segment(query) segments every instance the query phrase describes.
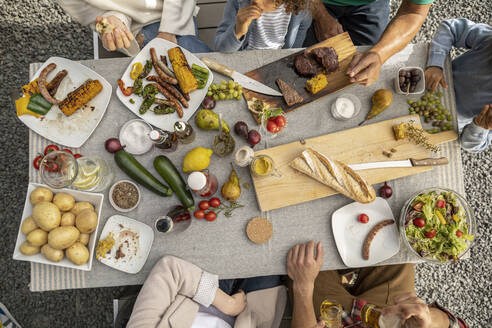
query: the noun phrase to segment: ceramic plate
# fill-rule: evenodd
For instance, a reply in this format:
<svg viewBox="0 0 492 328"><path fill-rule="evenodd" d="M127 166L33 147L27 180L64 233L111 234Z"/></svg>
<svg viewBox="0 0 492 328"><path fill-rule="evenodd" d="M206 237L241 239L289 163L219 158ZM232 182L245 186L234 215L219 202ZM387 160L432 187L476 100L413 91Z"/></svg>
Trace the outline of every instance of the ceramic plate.
<svg viewBox="0 0 492 328"><path fill-rule="evenodd" d="M128 96L124 96L119 87L116 92L117 96L126 107L135 114L149 123L161 129L169 131L173 131L174 127L174 123L178 120L188 121L193 115L200 105L207 92L208 88L213 80L213 75L210 69L209 77L206 86L202 89L196 89L190 93L189 108L183 108L184 115L181 119L176 112L172 114L164 115L155 115L150 110L142 115L138 112L143 101L142 97L134 95ZM173 43L159 38L155 38L149 42L131 62L121 78L125 84L125 87L132 86L134 81L130 77L131 69L134 63L138 62L145 64L146 60L150 60L150 48L155 48L157 56L164 55L168 57L168 50L178 46ZM205 68L205 64L193 54L181 47L190 67L193 63ZM153 68L149 75L157 75ZM150 82L144 79L143 86ZM163 94L159 94L158 98L164 98ZM134 104L130 103L130 99L134 99ZM168 58L168 64L170 69L172 69Z"/></svg>
<svg viewBox="0 0 492 328"><path fill-rule="evenodd" d="M87 271L91 271L94 250L95 248L96 237L101 216L102 207L104 196L103 194L78 191L70 189L53 189L45 185L33 183L29 183L27 194L22 217L20 222L18 234L13 256L13 260L20 260L65 267ZM98 216L98 223L95 231L91 233L88 246L90 256L89 260L86 264L78 266L71 262L65 257L59 262L52 262L48 260L40 253L33 255L23 255L19 250L20 245L26 240L26 236L21 231L20 226L23 220L32 214L33 205L31 205L29 196L33 190L39 187L45 187L52 190L53 194L63 192L71 195L75 198L75 202L86 201L92 204Z"/></svg>
<svg viewBox="0 0 492 328"><path fill-rule="evenodd" d="M332 216L332 228L336 244L340 255L344 263L349 267L361 267L370 266L387 259L396 254L399 250L399 235L396 220L394 225L384 227L376 235L371 244L369 260L364 260L362 256L362 246L367 235L374 226L381 221L388 219L395 219L390 207L386 200L377 196L374 202L368 204L364 204L356 202L349 204L335 211ZM369 217L369 222L365 224L358 222L358 215L365 212Z"/></svg>
<svg viewBox="0 0 492 328"><path fill-rule="evenodd" d="M114 215L108 219L100 236L100 240L105 239L111 232L115 240L115 244L105 258L100 257L99 261L109 266L118 270L133 274L138 273L144 265L150 252L154 237L154 233L151 227L143 223L121 215Z"/></svg>
<svg viewBox="0 0 492 328"><path fill-rule="evenodd" d="M81 147L97 127L105 113L111 97L112 89L110 83L100 75L82 64L60 57L51 57L42 65L33 77L32 80L36 79L40 73L48 64L53 63L57 65L56 69L49 74L48 81L54 77L56 73L64 69L68 71L68 75L63 79L55 95L55 99L64 99L67 94L77 88L88 79L99 80L103 87L102 91L94 98L72 115L67 117L61 111L55 104L43 119L28 115L23 115L18 118L33 131L49 140L61 145L74 148Z"/></svg>

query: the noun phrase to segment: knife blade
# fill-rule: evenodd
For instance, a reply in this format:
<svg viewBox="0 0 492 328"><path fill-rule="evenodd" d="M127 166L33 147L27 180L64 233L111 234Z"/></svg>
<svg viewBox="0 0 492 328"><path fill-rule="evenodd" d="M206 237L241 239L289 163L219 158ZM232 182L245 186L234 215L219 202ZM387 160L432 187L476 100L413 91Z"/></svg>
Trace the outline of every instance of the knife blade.
<svg viewBox="0 0 492 328"><path fill-rule="evenodd" d="M222 74L231 78L236 82L240 84L242 87L252 91L273 96L282 96L282 94L274 89L269 87L262 83L236 71L222 64L218 63L208 58L205 57L201 59L206 66L211 69Z"/></svg>
<svg viewBox="0 0 492 328"><path fill-rule="evenodd" d="M380 168L401 167L409 167L428 166L432 166L445 165L449 163L448 159L445 157L439 157L441 158L436 158L414 159L410 158L410 159L394 161L389 161L375 162L355 164L350 164L348 165L351 169L356 170L363 170Z"/></svg>

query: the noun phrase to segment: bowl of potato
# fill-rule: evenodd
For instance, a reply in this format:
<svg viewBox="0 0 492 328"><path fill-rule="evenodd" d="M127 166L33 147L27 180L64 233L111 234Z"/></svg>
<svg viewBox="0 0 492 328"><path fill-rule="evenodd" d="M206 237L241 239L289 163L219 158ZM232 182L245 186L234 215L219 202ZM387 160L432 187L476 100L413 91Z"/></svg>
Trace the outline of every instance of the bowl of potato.
<svg viewBox="0 0 492 328"><path fill-rule="evenodd" d="M52 189L43 184L29 183L27 196L13 256L13 260L20 260L90 271L92 266L92 261L104 196L103 194L85 192L68 189Z"/></svg>

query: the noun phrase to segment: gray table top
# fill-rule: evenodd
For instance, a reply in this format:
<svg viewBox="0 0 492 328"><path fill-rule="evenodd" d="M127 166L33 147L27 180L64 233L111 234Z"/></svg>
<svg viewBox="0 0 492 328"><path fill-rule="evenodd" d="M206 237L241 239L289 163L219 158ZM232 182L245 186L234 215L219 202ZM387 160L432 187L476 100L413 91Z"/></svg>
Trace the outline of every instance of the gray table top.
<svg viewBox="0 0 492 328"><path fill-rule="evenodd" d="M348 198L338 195L264 213L259 210L254 192L252 188L243 192L239 201L246 206L235 211L233 217L227 218L222 215L213 223L193 219L189 229L180 234L156 235L148 260L140 272L133 275L115 270L95 260L91 271L87 272L32 263L30 290L37 291L72 288L104 287L122 285L142 284L156 261L165 255L174 255L192 262L206 270L218 274L223 278L234 278L286 273L285 259L288 251L294 244L311 240L322 241L324 246L323 270L345 268L337 250L331 229L331 215L337 209L351 202ZM393 90L393 79L399 66L425 66L427 46L423 45L410 45L388 60L382 68L379 80L370 87L354 85L342 91L356 94L364 105L358 118L344 122L335 121L329 112L329 106L339 93L327 96L288 114L288 128L275 138L266 138L254 149L260 149L342 130L356 126L369 109L370 97L375 90L382 88ZM395 216L398 217L403 203L415 192L434 186L448 187L464 194L460 149L456 141L443 145L440 155L449 157L450 165L424 173L392 181L394 196L388 200ZM136 118L117 98L114 91L106 114L93 134L81 148L80 153L100 156L114 164L112 156L104 150L104 142L107 138L118 136L120 127L128 120ZM206 55L243 73L285 56L294 50L275 51L244 51L231 54L211 53ZM170 207L179 203L175 196L164 199L143 189L143 201L137 209L126 215L150 225L157 216L165 214ZM109 81L115 90L117 82L130 62L130 58L81 61L87 66L99 73ZM270 241L262 245L253 244L246 238L245 227L250 218L264 215L273 223L274 233ZM231 125L242 119L252 128L255 124L243 100L219 102L215 110L223 114L225 120ZM178 151L167 155L179 168L187 151L197 146L210 147L216 131L199 131L196 139L191 145L179 145ZM375 118L375 122L409 114L405 96L394 94L392 108ZM225 182L230 171L229 163L232 157L221 160L214 155L209 168L218 177L220 185ZM401 249L396 255L380 264L392 264L418 261L401 242ZM50 142L30 131L30 156L32 161L37 151ZM99 233L109 217L117 213L105 197L100 224ZM136 158L157 176L152 164L152 159L160 153L157 149ZM444 105L455 113L453 88L449 87L444 94ZM247 168L238 168L237 172L242 181L253 185ZM126 178L125 174L114 165L116 180ZM31 169L29 181L40 182L38 173ZM447 81L452 82L449 60L446 67ZM30 68L32 76L40 64L32 64ZM224 78L215 72L215 83ZM236 138L239 147L244 142Z"/></svg>

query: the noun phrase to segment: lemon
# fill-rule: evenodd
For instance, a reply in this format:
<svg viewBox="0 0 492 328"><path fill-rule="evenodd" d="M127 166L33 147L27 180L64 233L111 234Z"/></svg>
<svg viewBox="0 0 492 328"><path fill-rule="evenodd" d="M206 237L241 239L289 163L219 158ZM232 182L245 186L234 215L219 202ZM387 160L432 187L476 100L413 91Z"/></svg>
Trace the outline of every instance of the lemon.
<svg viewBox="0 0 492 328"><path fill-rule="evenodd" d="M84 181L84 183L74 183L74 187L75 186L80 189L89 189L98 184L101 178L101 176L91 176L90 178L89 176L89 181Z"/></svg>
<svg viewBox="0 0 492 328"><path fill-rule="evenodd" d="M210 163L210 158L213 152L211 149L201 147L197 147L188 152L185 157L183 163L183 172L200 171L206 169Z"/></svg>

